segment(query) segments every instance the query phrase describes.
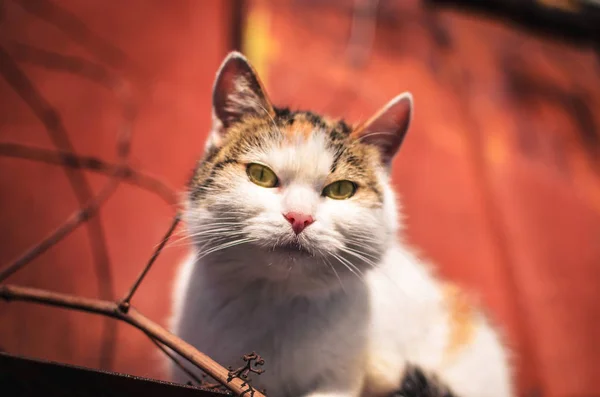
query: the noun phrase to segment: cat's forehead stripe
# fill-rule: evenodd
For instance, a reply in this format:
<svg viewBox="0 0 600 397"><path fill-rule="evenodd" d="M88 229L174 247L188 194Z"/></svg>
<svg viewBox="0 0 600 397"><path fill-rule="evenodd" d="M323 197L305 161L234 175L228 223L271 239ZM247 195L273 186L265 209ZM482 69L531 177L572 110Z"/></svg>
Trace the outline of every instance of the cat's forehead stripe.
<svg viewBox="0 0 600 397"><path fill-rule="evenodd" d="M294 117L290 123L286 123L281 129L287 139L292 141L296 139L297 136L301 136L305 139L309 139L314 132L317 127L305 118L305 117L297 116L299 117Z"/></svg>

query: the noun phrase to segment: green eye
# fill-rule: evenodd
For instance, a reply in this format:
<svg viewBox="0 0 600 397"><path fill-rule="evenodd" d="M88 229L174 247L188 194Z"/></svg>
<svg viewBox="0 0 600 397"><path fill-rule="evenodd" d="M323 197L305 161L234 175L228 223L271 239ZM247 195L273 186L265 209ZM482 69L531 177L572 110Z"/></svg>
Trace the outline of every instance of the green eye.
<svg viewBox="0 0 600 397"><path fill-rule="evenodd" d="M257 185L267 188L271 188L278 185L278 179L275 173L271 169L264 165L255 163L252 163L247 166L247 174L250 180Z"/></svg>
<svg viewBox="0 0 600 397"><path fill-rule="evenodd" d="M323 195L333 199L340 200L347 199L354 195L356 191L356 184L347 180L340 180L332 183L325 187L323 191Z"/></svg>

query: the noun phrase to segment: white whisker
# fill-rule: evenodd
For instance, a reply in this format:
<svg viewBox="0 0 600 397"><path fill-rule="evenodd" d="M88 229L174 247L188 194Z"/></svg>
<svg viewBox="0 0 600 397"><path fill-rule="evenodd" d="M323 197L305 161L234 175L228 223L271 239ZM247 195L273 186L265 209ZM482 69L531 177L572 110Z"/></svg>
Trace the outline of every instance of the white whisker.
<svg viewBox="0 0 600 397"><path fill-rule="evenodd" d="M356 140L359 141L360 141L369 137L380 135L387 136L395 136L396 134L388 132L380 131L382 132L372 132L361 136Z"/></svg>
<svg viewBox="0 0 600 397"><path fill-rule="evenodd" d="M346 292L341 279L338 273L332 263L326 258L324 258L325 263L328 265L335 275L338 280L340 284L340 286L344 292L345 294Z"/></svg>
<svg viewBox="0 0 600 397"><path fill-rule="evenodd" d="M240 239L228 242L209 249L205 251L200 253L197 259L201 259L211 254L224 249L233 247L242 244L250 242L257 240L253 238L243 238L241 239Z"/></svg>
<svg viewBox="0 0 600 397"><path fill-rule="evenodd" d="M365 281L362 274L359 269L344 258L336 254L332 254L332 256L345 266L345 267L363 282Z"/></svg>

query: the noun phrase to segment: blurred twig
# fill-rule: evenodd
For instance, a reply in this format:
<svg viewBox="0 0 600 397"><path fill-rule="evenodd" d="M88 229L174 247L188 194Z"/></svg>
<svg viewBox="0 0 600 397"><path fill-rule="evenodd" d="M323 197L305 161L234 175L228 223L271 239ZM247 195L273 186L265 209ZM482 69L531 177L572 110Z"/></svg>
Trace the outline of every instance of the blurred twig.
<svg viewBox="0 0 600 397"><path fill-rule="evenodd" d="M131 61L124 52L100 37L89 29L86 24L75 15L63 7L48 0L12 0L18 4L26 11L52 25L66 34L69 38L100 59L106 62L113 67L122 68L131 63Z"/></svg>
<svg viewBox="0 0 600 397"><path fill-rule="evenodd" d="M66 221L43 240L32 247L9 265L4 268L0 271L0 283L6 279L46 251L83 223L87 222L95 216L100 209L100 205L112 195L118 186L118 181L113 179L104 187L100 193L91 200L81 209L72 214Z"/></svg>
<svg viewBox="0 0 600 397"><path fill-rule="evenodd" d="M115 76L106 68L102 65L80 57L62 54L42 49L23 43L16 42L8 47L12 57L17 61L28 62L45 68L62 71L78 75L112 89L118 83L119 79Z"/></svg>
<svg viewBox="0 0 600 397"><path fill-rule="evenodd" d="M354 0L355 2L351 28L350 35L347 46L347 59L351 67L358 68L364 66L372 49L375 38L377 23L377 12L379 4L379 0Z"/></svg>
<svg viewBox="0 0 600 397"><path fill-rule="evenodd" d="M102 160L92 156L83 156L73 153L65 151L40 148L14 143L4 143L0 142L0 156L28 159L45 163L65 166L78 169L84 169L89 170L107 175L113 175L119 168L121 180L128 183L150 191L161 197L167 203L173 205L177 204L178 200L174 190L158 178L134 169L128 165L119 165L105 162Z"/></svg>
<svg viewBox="0 0 600 397"><path fill-rule="evenodd" d="M29 63L52 70L67 72L97 83L112 92L121 103L123 122L117 136L117 153L121 161L125 162L129 154L132 128L136 113L136 107L134 103L132 90L128 82L101 65L80 57L72 56L37 48L33 46L21 43L13 43L11 56L16 60Z"/></svg>

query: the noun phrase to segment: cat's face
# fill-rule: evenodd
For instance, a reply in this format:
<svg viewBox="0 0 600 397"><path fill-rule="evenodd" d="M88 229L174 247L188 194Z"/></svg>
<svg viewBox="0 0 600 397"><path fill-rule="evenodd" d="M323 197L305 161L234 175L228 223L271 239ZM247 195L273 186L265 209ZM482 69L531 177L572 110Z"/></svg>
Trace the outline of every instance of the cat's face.
<svg viewBox="0 0 600 397"><path fill-rule="evenodd" d="M308 112L292 112L272 107L253 70L239 54L232 54L224 63L217 78L214 95L214 128L204 159L200 162L190 186L187 219L190 235L197 244L201 256L220 258L221 266L230 265L240 271L240 260L245 254L247 261L242 270L249 274L275 280L292 276L328 283L332 277L358 277L377 262L396 231L396 212L393 194L388 181L389 164L401 141L409 121L411 102L410 96L399 97L384 110L389 113L384 118L380 115L358 129L353 129L342 121L332 121ZM390 132L390 125L397 127Z"/></svg>

